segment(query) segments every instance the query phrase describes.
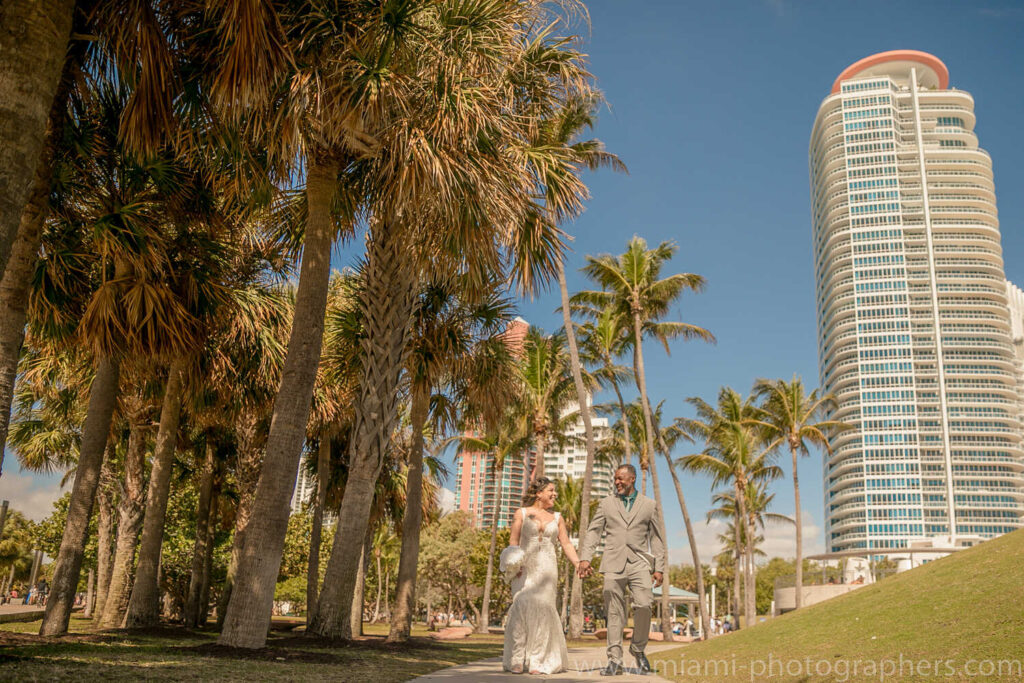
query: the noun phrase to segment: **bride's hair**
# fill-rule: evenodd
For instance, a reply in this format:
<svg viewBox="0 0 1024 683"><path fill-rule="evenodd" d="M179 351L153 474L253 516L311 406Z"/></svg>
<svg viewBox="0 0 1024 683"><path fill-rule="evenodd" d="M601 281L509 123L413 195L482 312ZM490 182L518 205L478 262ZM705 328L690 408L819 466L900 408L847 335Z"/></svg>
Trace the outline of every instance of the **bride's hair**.
<svg viewBox="0 0 1024 683"><path fill-rule="evenodd" d="M523 498L523 507L532 505L536 500L537 494L544 490L548 485L554 484L554 481L545 477L538 477L529 486Z"/></svg>

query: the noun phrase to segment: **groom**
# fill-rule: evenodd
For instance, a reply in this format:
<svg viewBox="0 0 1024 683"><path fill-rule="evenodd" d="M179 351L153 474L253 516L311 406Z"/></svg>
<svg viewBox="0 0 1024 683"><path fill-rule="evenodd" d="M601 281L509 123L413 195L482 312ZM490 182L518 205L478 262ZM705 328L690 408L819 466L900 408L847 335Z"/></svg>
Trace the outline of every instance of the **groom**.
<svg viewBox="0 0 1024 683"><path fill-rule="evenodd" d="M652 672L644 651L648 639L653 599L652 586L660 586L663 580L665 547L659 524L656 505L653 500L638 493L635 488L636 470L631 464L618 466L614 476L615 494L602 499L586 533L577 570L580 577L585 578L594 572L589 563L604 532L605 546L601 567L604 577L603 595L607 620L607 652L609 663L600 675L610 676L622 674L622 635L627 616L625 590L628 585L632 599L634 626L630 651L642 673Z"/></svg>

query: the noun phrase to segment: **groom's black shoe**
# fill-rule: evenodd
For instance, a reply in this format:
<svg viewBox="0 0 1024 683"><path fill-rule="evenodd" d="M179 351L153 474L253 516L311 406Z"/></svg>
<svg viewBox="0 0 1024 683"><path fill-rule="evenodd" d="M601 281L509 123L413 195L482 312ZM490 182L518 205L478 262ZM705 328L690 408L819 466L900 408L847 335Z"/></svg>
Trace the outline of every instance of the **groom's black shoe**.
<svg viewBox="0 0 1024 683"><path fill-rule="evenodd" d="M644 674L648 674L653 671L651 666L644 653L633 653L640 673Z"/></svg>
<svg viewBox="0 0 1024 683"><path fill-rule="evenodd" d="M623 666L619 663L613 662L609 662L607 666L599 672L601 676L616 676L623 675L624 671Z"/></svg>

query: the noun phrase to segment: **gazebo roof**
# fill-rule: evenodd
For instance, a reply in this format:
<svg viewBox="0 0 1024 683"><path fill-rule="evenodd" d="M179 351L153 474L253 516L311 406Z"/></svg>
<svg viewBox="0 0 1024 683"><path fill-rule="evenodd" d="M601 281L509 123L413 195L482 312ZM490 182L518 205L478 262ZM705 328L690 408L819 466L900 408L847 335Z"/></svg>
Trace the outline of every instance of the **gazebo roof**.
<svg viewBox="0 0 1024 683"><path fill-rule="evenodd" d="M697 594L690 592L674 586L670 586L669 591L669 601L675 603L686 603L690 602L697 603L699 599ZM660 598L662 594L661 587L655 587L652 592L655 596Z"/></svg>

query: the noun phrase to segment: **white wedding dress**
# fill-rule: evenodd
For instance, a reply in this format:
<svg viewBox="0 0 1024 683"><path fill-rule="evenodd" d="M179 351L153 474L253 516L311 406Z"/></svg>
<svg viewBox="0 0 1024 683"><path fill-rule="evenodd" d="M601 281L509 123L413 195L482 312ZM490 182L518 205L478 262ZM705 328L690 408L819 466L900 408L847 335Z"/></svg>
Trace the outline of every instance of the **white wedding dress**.
<svg viewBox="0 0 1024 683"><path fill-rule="evenodd" d="M556 608L558 583L556 547L559 532L558 515L546 525L536 521L523 510L518 513L524 516L520 539L520 546L524 554L522 574L511 582L513 599L505 629L503 667L507 671L537 672L552 674L566 670L568 663L568 653L560 618Z"/></svg>

